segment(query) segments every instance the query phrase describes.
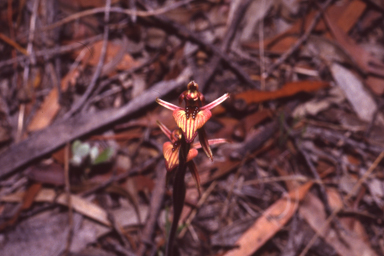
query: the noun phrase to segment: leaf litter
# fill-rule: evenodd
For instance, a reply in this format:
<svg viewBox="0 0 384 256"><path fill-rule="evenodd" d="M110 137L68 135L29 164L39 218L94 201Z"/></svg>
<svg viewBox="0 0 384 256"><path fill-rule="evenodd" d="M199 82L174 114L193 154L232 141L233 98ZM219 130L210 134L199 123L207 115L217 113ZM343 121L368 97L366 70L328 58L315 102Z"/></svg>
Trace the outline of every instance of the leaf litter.
<svg viewBox="0 0 384 256"><path fill-rule="evenodd" d="M194 175L186 174L186 197L178 228L173 255L383 255L384 164L381 160L384 149L383 96L383 5L376 0L318 1L263 0L245 1L67 1L28 0L1 2L0 59L0 255L164 255L169 229L173 220L172 188L166 186L165 167L162 146L167 140L155 123L160 120L172 130L176 128L171 114L154 104L158 97L177 105L177 97L193 79L209 103L228 92L231 97L212 111L212 118L204 125L207 138L225 138L229 143L212 147L213 162L199 153L194 159L200 180L201 195L195 187Z"/></svg>

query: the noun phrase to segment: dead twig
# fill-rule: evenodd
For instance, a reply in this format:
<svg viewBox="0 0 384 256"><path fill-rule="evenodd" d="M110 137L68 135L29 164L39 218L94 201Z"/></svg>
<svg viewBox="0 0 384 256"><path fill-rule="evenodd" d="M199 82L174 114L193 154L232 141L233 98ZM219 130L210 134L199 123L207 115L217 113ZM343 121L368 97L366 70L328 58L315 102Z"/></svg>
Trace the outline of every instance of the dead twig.
<svg viewBox="0 0 384 256"><path fill-rule="evenodd" d="M185 225L183 228L180 232L178 236L178 238L182 238L185 234L187 230L190 226L193 220L197 213L197 209L198 209L205 203L209 196L210 195L217 184L217 182L215 181L213 181L206 191L203 193L201 197L197 203L195 210L194 208L193 210L188 217L189 218L185 221Z"/></svg>
<svg viewBox="0 0 384 256"><path fill-rule="evenodd" d="M108 180L84 192L79 195L84 197L92 194L100 190L105 188L111 184L117 182L118 182L136 174L140 173L144 170L148 168L158 161L160 159L160 155L159 157L150 159L145 162L142 166L133 168L132 170L126 172L116 176L110 177L112 178Z"/></svg>
<svg viewBox="0 0 384 256"><path fill-rule="evenodd" d="M95 90L93 94L94 95L85 105L83 109L83 110L87 110L92 103L96 102L107 95L111 93L116 93L116 91L110 92L109 91L105 92L105 94L100 95L100 92L108 85L113 81L119 79L123 76L128 76L140 70L154 62L159 56L159 53L158 53L154 55L156 56L151 57L151 58L140 65L136 67L134 67L130 69L117 74L105 80L103 80L100 84ZM119 87L119 91L122 90Z"/></svg>
<svg viewBox="0 0 384 256"><path fill-rule="evenodd" d="M2 33L0 33L0 39L11 46L15 49L17 50L21 53L27 56L28 54L27 50L20 45L16 42L7 36Z"/></svg>
<svg viewBox="0 0 384 256"><path fill-rule="evenodd" d="M322 16L323 13L326 9L333 1L334 0L327 0L316 15L309 26L304 34L296 41L292 47L278 58L267 70L264 74L262 74L263 79L265 79L269 77L273 71L285 61L296 51L297 51L300 46L307 40L310 35L312 31L316 26Z"/></svg>
<svg viewBox="0 0 384 256"><path fill-rule="evenodd" d="M169 5L155 10L143 11L125 9L118 7L112 7L108 8L109 12L116 13L120 13L132 16L136 16L145 17L160 15L180 7L195 0L186 0L179 2L173 3ZM69 16L55 23L48 26L42 28L40 31L45 31L53 29L75 20L88 16L100 13L106 12L107 7L101 7L79 12Z"/></svg>
<svg viewBox="0 0 384 256"><path fill-rule="evenodd" d="M357 151L363 153L361 152L369 151L373 153L378 154L383 151L384 151L384 147L382 146L376 145L372 145L367 143L361 142L359 142L353 139L349 138L344 135L339 133L334 130L330 130L322 128L310 126L308 126L305 132L310 136L316 136L325 139L330 142L334 144L338 144L339 141L341 141L347 145L351 146L353 149Z"/></svg>
<svg viewBox="0 0 384 256"><path fill-rule="evenodd" d="M234 17L221 45L220 50L224 53L227 51L240 23L249 5L252 1L250 0L245 0L247 1L242 1L241 3L236 10ZM199 90L203 91L206 86L213 77L222 58L218 55L215 55L210 62L205 65L204 71L205 71L201 81L198 81L199 85L202 88Z"/></svg>
<svg viewBox="0 0 384 256"><path fill-rule="evenodd" d="M297 148L304 158L311 173L314 178L317 182L316 183L318 186L320 197L324 204L327 215L330 215L332 211L331 210L325 188L323 183L321 182L321 178L316 169L310 158L309 154L307 152L300 144L300 143L297 138L294 138L294 142Z"/></svg>
<svg viewBox="0 0 384 256"><path fill-rule="evenodd" d="M165 166L163 161L157 166L157 175L156 184L151 196L150 205L149 216L147 220L144 228L142 232L141 239L142 242L136 254L140 256L144 256L146 251L148 242L152 241L153 232L154 232L158 217L161 209L166 189L166 173Z"/></svg>
<svg viewBox="0 0 384 256"><path fill-rule="evenodd" d="M73 211L71 197L70 185L69 170L69 152L70 146L68 142L65 147L65 164L64 168L65 174L65 191L67 200L68 208L68 223L69 229L68 233L67 238L65 253L67 255L69 255L69 252L73 236Z"/></svg>
<svg viewBox="0 0 384 256"><path fill-rule="evenodd" d="M370 167L358 181L347 195L344 200L347 201L351 199L351 198L361 186L374 170L384 157L384 150L376 159L372 165ZM342 210L342 206L338 206L326 220L324 224L320 229L312 238L307 244L306 246L301 253L300 256L305 256L308 252L311 247L315 242L321 233L323 233L325 230L330 224L336 215Z"/></svg>
<svg viewBox="0 0 384 256"><path fill-rule="evenodd" d="M98 35L93 37L82 40L71 44L59 47L55 47L51 49L47 49L41 50L35 52L34 55L35 58L42 57L52 57L57 55L66 53L85 46L85 45L93 43L102 39L103 35ZM22 63L30 61L31 56L29 54L28 56L22 55L23 56L18 56L18 57L3 61L0 62L0 70L5 67L16 63Z"/></svg>
<svg viewBox="0 0 384 256"><path fill-rule="evenodd" d="M0 155L0 178L10 174L17 169L35 159L43 156L62 146L67 142L89 133L94 130L102 128L109 124L117 121L124 117L131 115L154 103L156 98L164 96L173 90L181 86L185 86L189 80L191 75L190 69L186 68L176 79L157 83L148 90L132 100L124 106L118 109L111 109L102 111L92 114L84 114L78 115L63 121L58 122L45 129L32 134L22 142L12 145L8 150Z"/></svg>
<svg viewBox="0 0 384 256"><path fill-rule="evenodd" d="M235 74L239 77L239 79L252 86L256 87L257 85L243 69L242 67L228 57L227 54L217 47L213 45L202 40L200 36L194 32L189 30L184 26L169 19L160 15L158 16L149 17L152 21L152 25L156 26L169 31L181 37L191 41L196 44L197 44L206 50L211 51L216 55L218 55L233 72Z"/></svg>
<svg viewBox="0 0 384 256"><path fill-rule="evenodd" d="M27 55L32 57L31 58L31 63L35 64L36 61L34 56L33 55L33 46L34 34L36 27L37 11L38 13L39 0L35 0L33 5L32 14L30 20L30 24L28 40L27 51ZM22 137L24 129L25 104L23 102L20 106L19 111L18 123L17 130L16 141L20 141ZM30 68L30 64L29 62L25 64L23 75L23 86L26 91L28 87Z"/></svg>
<svg viewBox="0 0 384 256"><path fill-rule="evenodd" d="M103 39L103 44L101 49L100 56L96 69L93 75L90 83L87 88L85 92L82 96L72 107L64 116L63 119L67 119L68 118L77 112L83 105L88 98L92 91L93 91L97 81L101 73L105 58L107 49L108 41L109 28L108 26L111 3L111 0L106 0L105 12L104 23L105 21Z"/></svg>

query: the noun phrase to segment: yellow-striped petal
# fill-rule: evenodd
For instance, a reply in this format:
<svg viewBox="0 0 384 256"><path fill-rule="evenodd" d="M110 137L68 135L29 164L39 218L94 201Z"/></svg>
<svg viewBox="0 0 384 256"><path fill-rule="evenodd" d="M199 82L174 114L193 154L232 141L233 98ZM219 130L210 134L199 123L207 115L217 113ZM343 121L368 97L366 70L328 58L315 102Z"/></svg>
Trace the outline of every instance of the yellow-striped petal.
<svg viewBox="0 0 384 256"><path fill-rule="evenodd" d="M187 143L191 143L193 141L197 134L197 129L200 129L209 119L212 115L212 113L207 109L198 111L195 116L191 114L188 118L184 109L177 109L173 111L173 116L179 128L181 128L185 137Z"/></svg>
<svg viewBox="0 0 384 256"><path fill-rule="evenodd" d="M165 159L167 172L168 171L172 171L175 167L179 165L179 155L180 147L177 147L174 151L173 148L174 148L172 143L170 142L165 142L163 145L163 154ZM197 156L198 152L195 148L191 148L187 156L187 162L191 161L191 160Z"/></svg>
<svg viewBox="0 0 384 256"><path fill-rule="evenodd" d="M172 171L179 163L179 149L181 148L177 147L174 151L173 144L170 142L165 142L163 145L163 154L165 159L166 167L167 171Z"/></svg>
<svg viewBox="0 0 384 256"><path fill-rule="evenodd" d="M223 95L217 99L210 103L201 107L201 111L202 110L208 109L209 110L217 106L230 97L230 95L231 94L227 93Z"/></svg>

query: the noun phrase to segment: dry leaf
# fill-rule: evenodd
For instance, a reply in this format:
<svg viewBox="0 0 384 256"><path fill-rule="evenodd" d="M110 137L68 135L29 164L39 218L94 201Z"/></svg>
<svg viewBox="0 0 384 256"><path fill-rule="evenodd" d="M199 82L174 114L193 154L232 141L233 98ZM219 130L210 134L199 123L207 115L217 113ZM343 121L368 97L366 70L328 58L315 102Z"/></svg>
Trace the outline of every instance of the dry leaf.
<svg viewBox="0 0 384 256"><path fill-rule="evenodd" d="M295 109L292 114L292 116L297 117L303 117L308 114L309 115L316 116L318 113L327 109L333 104L337 105L344 101L345 97L342 91L339 87L333 87L329 92L330 96L323 99L322 100L314 99L298 106Z"/></svg>
<svg viewBox="0 0 384 256"><path fill-rule="evenodd" d="M313 184L312 182L308 182L292 191L286 196L280 199L267 209L256 221L240 238L236 243L240 246L238 249L234 249L226 253L225 256L246 256L251 255L254 253L281 229L289 220L298 208L300 200L302 201Z"/></svg>
<svg viewBox="0 0 384 256"><path fill-rule="evenodd" d="M342 256L376 256L377 254L371 249L369 245L364 242L362 238L352 231L345 232L343 231L336 232L334 229L328 227L327 229L321 232L323 225L326 225L326 219L325 212L323 204L315 195L309 194L303 203L299 210L300 214L317 233L319 233L322 238L337 251L338 254Z"/></svg>
<svg viewBox="0 0 384 256"><path fill-rule="evenodd" d="M127 70L137 66L139 64L130 54L126 53L125 45L127 44L127 39L123 37L123 40L120 42L108 42L106 56L104 63L103 72L104 74L114 69L121 70ZM82 60L83 62L88 60L88 64L92 66L97 66L99 60L103 42L102 40L95 43L89 47L93 50L87 52L86 56ZM78 56L81 50L74 52L74 56Z"/></svg>
<svg viewBox="0 0 384 256"><path fill-rule="evenodd" d="M60 109L58 90L58 88L54 87L45 98L43 102L29 124L27 130L31 132L43 129L44 128L51 124L53 120L56 116ZM60 88L61 86L62 93L66 91L70 85L74 86L79 76L79 72L77 68L70 71L62 78Z"/></svg>
<svg viewBox="0 0 384 256"><path fill-rule="evenodd" d="M253 1L249 6L246 13L244 15L246 16L242 19L245 21L244 29L243 27L240 37L240 41L249 40L254 33L254 31L258 29L257 28L256 26L259 20L264 18L266 15L268 11L274 2L275 1L272 0L268 1Z"/></svg>
<svg viewBox="0 0 384 256"><path fill-rule="evenodd" d="M339 12L337 15L338 19L337 24L344 32L348 33L348 32L356 23L364 11L365 11L366 5L367 4L362 1L358 0L354 0L347 6L341 14Z"/></svg>
<svg viewBox="0 0 384 256"><path fill-rule="evenodd" d="M104 210L97 205L84 199L80 197L75 195L71 195L71 201L73 209L81 214L97 221L107 226L111 225L108 219L107 214ZM66 194L61 193L58 197L53 189L41 189L35 198L35 202L48 202L52 203L55 202L67 206L67 198ZM13 194L7 195L0 199L1 201L6 202L21 202L24 195L24 193L17 193Z"/></svg>
<svg viewBox="0 0 384 256"><path fill-rule="evenodd" d="M28 131L30 132L39 130L44 128L48 126L52 121L58 112L60 108L60 105L58 101L58 90L57 88L53 88L50 92L45 98L39 109L33 118L28 126Z"/></svg>
<svg viewBox="0 0 384 256"><path fill-rule="evenodd" d="M253 90L240 93L235 96L235 99L243 99L247 104L254 103L259 103L264 101L277 99L279 98L291 96L296 94L300 92L310 92L315 91L319 89L328 87L330 83L323 81L300 81L296 82L286 83L283 87L275 91L267 92L269 91L259 91Z"/></svg>
<svg viewBox="0 0 384 256"><path fill-rule="evenodd" d="M365 81L365 83L375 94L379 95L383 95L384 93L384 79L379 77L369 76L368 76Z"/></svg>
<svg viewBox="0 0 384 256"><path fill-rule="evenodd" d="M358 45L350 39L346 33L341 29L329 15L324 14L324 17L334 37L337 41L342 47L348 53L352 59L364 72L381 76L384 76L384 63L362 47Z"/></svg>
<svg viewBox="0 0 384 256"><path fill-rule="evenodd" d="M346 97L351 104L356 113L360 119L369 122L371 121L374 114L377 109L376 103L371 96L365 89L361 81L350 71L339 64L333 63L330 67L333 76L337 84L343 91Z"/></svg>

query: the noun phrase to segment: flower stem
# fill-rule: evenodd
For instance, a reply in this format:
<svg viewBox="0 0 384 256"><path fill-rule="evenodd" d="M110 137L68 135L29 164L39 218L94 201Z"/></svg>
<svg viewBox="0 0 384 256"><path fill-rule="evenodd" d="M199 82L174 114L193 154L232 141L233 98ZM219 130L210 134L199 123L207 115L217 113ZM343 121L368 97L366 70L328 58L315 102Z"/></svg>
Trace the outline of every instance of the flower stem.
<svg viewBox="0 0 384 256"><path fill-rule="evenodd" d="M166 251L166 256L173 256L173 248L174 240L176 235L178 224L182 211L184 203L186 190L184 179L186 173L187 165L187 156L190 149L190 144L185 142L184 138L180 146L179 159L179 165L175 177L173 187L173 210L174 208L173 220L167 244Z"/></svg>

